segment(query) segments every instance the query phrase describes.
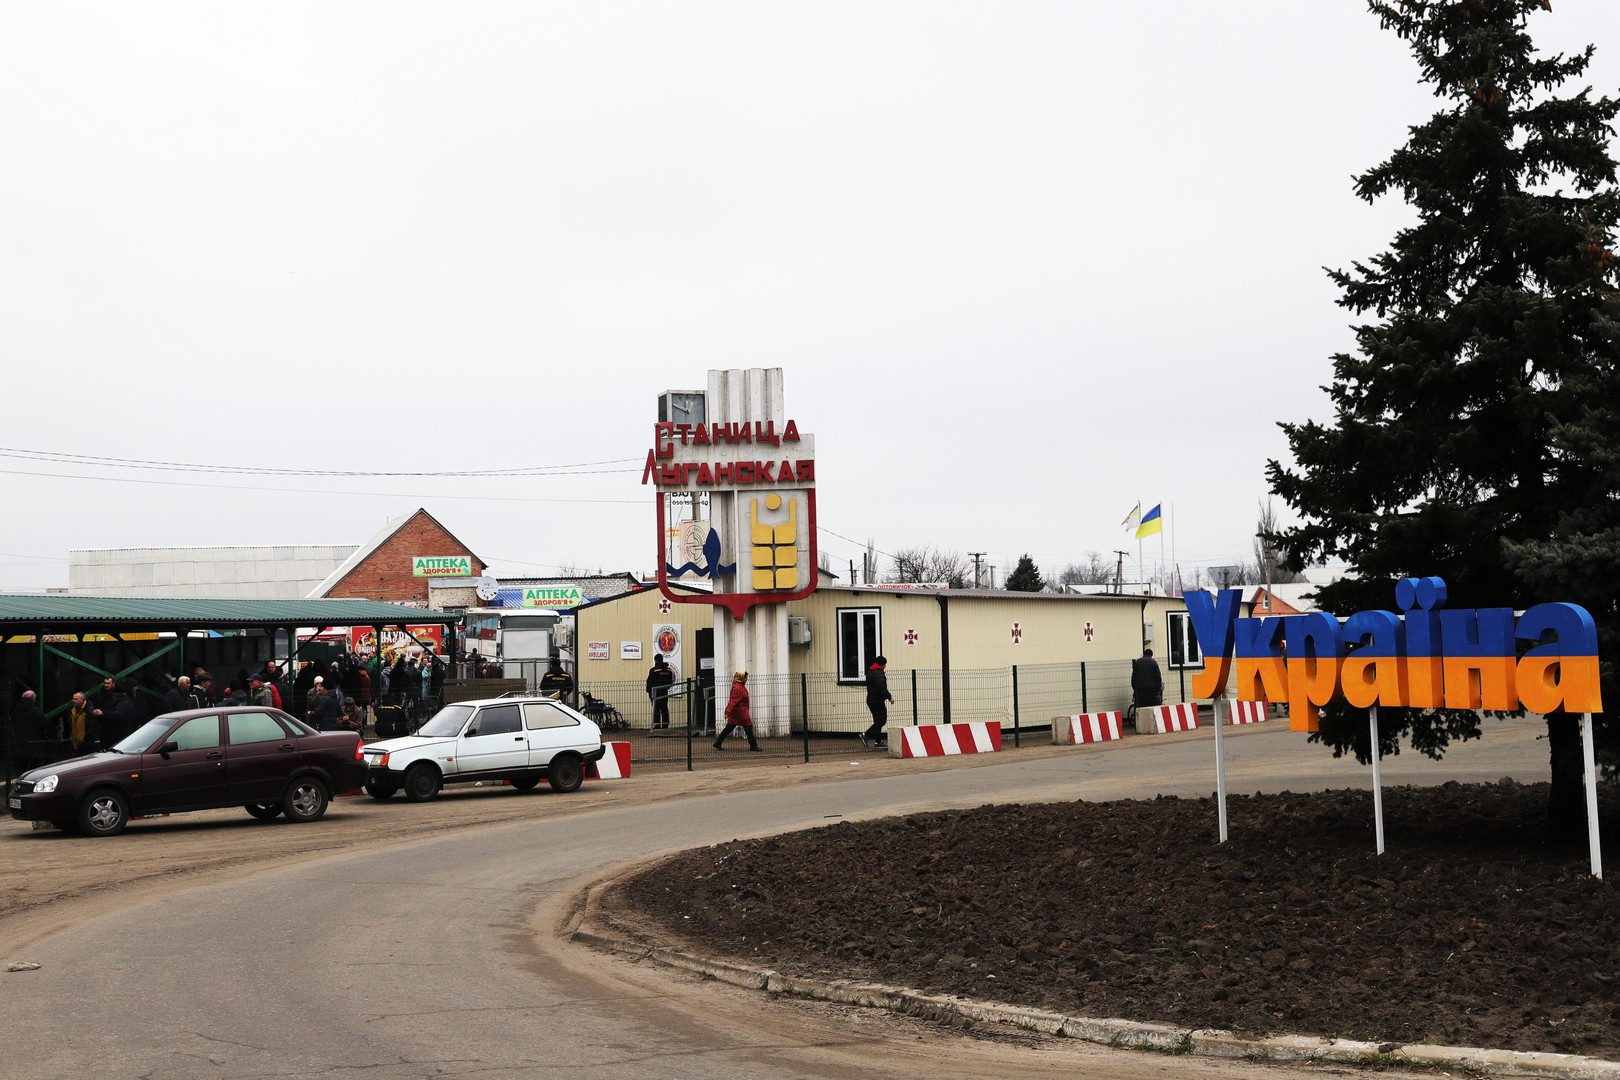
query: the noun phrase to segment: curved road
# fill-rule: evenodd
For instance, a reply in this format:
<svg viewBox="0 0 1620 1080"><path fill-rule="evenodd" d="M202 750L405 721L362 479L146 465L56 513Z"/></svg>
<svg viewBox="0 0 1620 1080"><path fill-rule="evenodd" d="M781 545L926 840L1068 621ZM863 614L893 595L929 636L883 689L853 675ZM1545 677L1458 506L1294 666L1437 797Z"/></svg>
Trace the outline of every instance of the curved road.
<svg viewBox="0 0 1620 1080"><path fill-rule="evenodd" d="M85 920L18 949L0 946L5 960L38 962L40 970L0 975L0 1075L183 1078L333 1076L380 1078L438 1076L714 1077L1019 1076L1322 1076L1324 1072L1166 1057L1021 1036L970 1038L884 1013L766 997L595 953L559 939L555 931L585 883L617 867L682 848L849 819L992 802L1210 793L1214 786L1211 740L1202 733L1065 752L1019 755L959 768L601 808L581 797L577 813L435 834L423 840L294 863L156 896L136 892L122 907L85 904ZM1229 788L1233 793L1366 786L1370 774L1274 724L1227 739ZM1546 758L1537 723L1504 725L1437 764L1409 753L1384 763L1385 784L1545 778ZM402 823L435 807L345 804L344 813L396 814ZM223 842L250 844L260 828L245 820L221 831ZM121 842L64 839L92 860Z"/></svg>

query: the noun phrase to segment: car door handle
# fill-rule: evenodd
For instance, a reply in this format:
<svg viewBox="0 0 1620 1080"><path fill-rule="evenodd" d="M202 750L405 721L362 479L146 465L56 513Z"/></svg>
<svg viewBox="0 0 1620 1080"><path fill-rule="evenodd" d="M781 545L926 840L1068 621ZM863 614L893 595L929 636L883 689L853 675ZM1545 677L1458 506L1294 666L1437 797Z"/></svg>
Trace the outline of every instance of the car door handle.
<svg viewBox="0 0 1620 1080"><path fill-rule="evenodd" d="M208 754L207 757L210 760L219 759L223 757L222 753L218 751L215 751Z"/></svg>
<svg viewBox="0 0 1620 1080"><path fill-rule="evenodd" d="M279 752L284 753L290 752L294 750L294 747L290 744L282 744L278 749Z"/></svg>
<svg viewBox="0 0 1620 1080"><path fill-rule="evenodd" d="M523 736L516 736L514 740L520 742L526 741Z"/></svg>

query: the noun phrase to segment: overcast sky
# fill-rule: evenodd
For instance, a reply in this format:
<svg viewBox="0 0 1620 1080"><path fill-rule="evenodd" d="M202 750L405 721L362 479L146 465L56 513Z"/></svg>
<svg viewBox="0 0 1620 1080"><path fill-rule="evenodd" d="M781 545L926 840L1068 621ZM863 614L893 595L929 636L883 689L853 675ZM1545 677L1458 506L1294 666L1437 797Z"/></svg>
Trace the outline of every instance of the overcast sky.
<svg viewBox="0 0 1620 1080"><path fill-rule="evenodd" d="M1026 551L1045 570L1137 545L1119 523L1133 505L1162 503L1170 527L1142 553L1192 570L1248 556L1268 459L1287 452L1277 420L1327 419L1331 354L1351 341L1323 266L1345 267L1384 248L1405 211L1356 201L1350 178L1380 160L1435 108L1405 47L1355 0L1122 3L764 3L105 3L4 0L0 14L0 358L5 376L0 588L65 586L70 547L363 542L389 518L423 506L504 576L655 569L652 490L639 484L660 390L704 386L709 368L783 367L789 415L817 438L821 546L842 574L870 540L881 553L921 545L985 553L998 578ZM1591 82L1620 93L1620 2L1560 0L1531 24L1544 51L1598 46ZM228 469L423 473L495 468L545 471L509 479L241 474ZM192 472L41 461L41 453L204 466Z"/></svg>

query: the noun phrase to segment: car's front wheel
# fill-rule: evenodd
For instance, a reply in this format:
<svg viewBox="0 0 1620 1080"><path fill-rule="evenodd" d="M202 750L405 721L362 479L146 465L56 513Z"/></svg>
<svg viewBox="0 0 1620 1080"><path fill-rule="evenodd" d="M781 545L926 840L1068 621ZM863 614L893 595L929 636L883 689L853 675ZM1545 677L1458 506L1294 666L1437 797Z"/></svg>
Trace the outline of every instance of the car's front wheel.
<svg viewBox="0 0 1620 1080"><path fill-rule="evenodd" d="M329 797L326 787L317 776L301 776L294 780L287 790L282 800L281 809L289 821L304 823L319 820L327 810Z"/></svg>
<svg viewBox="0 0 1620 1080"><path fill-rule="evenodd" d="M560 793L573 793L581 787L584 777L584 764L576 755L564 754L553 758L548 767L547 779L551 788Z"/></svg>
<svg viewBox="0 0 1620 1080"><path fill-rule="evenodd" d="M251 803L245 805L245 809L253 817L260 820L270 820L282 813L282 805L273 803Z"/></svg>
<svg viewBox="0 0 1620 1080"><path fill-rule="evenodd" d="M413 766L405 773L404 788L407 799L413 802L428 801L436 796L440 786L439 774L433 766L425 763L420 763Z"/></svg>
<svg viewBox="0 0 1620 1080"><path fill-rule="evenodd" d="M130 810L127 799L118 791L111 789L100 789L90 793L81 804L77 823L79 831L91 836L113 836L123 832L128 823Z"/></svg>
<svg viewBox="0 0 1620 1080"><path fill-rule="evenodd" d="M368 784L365 789L368 795L378 800L386 800L392 797L397 793L398 789L396 785L372 782Z"/></svg>

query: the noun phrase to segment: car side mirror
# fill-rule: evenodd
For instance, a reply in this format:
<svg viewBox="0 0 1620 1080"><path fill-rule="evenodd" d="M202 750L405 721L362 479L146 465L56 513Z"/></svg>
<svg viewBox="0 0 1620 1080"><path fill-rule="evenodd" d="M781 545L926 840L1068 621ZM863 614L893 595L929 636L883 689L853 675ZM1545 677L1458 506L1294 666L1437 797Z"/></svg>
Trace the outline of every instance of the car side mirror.
<svg viewBox="0 0 1620 1080"><path fill-rule="evenodd" d="M162 755L166 756L172 752L177 752L180 748L179 742L170 740L164 743L158 748L158 752Z"/></svg>

